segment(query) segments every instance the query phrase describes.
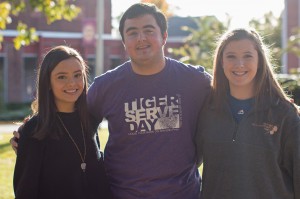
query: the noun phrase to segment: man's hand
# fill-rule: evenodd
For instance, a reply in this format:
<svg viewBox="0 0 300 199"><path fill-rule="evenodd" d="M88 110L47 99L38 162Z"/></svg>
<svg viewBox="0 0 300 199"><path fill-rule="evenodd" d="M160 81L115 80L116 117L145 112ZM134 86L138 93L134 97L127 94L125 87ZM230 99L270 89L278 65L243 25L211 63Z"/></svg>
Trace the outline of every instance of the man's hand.
<svg viewBox="0 0 300 199"><path fill-rule="evenodd" d="M21 135L17 132L19 131L15 131L13 132L13 136L10 140L10 143L12 147L12 148L15 152L17 155L18 140L20 136Z"/></svg>
<svg viewBox="0 0 300 199"><path fill-rule="evenodd" d="M13 136L10 140L9 142L10 142L12 148L15 152L17 155L18 141L19 137L20 139L20 133L22 129L23 128L25 123L30 119L30 117L26 117L23 121L23 124L20 126L19 127L17 131L13 131Z"/></svg>

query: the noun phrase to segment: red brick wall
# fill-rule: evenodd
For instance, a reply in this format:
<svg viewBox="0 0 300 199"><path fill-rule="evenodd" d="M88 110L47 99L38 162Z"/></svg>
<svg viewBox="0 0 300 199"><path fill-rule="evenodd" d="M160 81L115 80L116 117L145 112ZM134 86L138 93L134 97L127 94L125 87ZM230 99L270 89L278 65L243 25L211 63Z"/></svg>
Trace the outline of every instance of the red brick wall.
<svg viewBox="0 0 300 199"><path fill-rule="evenodd" d="M82 21L87 18L96 18L97 0L78 0L74 2L77 6L81 8L81 12L77 18L70 22L65 20L57 21L51 24L47 24L46 19L39 13L33 12L28 9L26 13L22 13L19 17L14 17L12 23L7 26L7 29L15 29L17 25L19 19L27 23L29 27L34 27L39 30L50 31L74 32L81 32L82 26ZM109 34L111 33L111 0L104 0L105 8L105 18L104 33ZM24 0L27 2L29 0Z"/></svg>
<svg viewBox="0 0 300 199"><path fill-rule="evenodd" d="M288 0L284 1L286 2L287 20L287 33L289 38L292 34L293 36L293 30L298 27L299 29L300 25L299 19L300 17L300 13L299 8L300 0ZM299 68L299 59L296 55L289 53L288 52L287 59L288 72L290 72L290 69L295 68Z"/></svg>
<svg viewBox="0 0 300 199"><path fill-rule="evenodd" d="M23 100L22 97L22 91L20 86L22 83L23 74L22 73L22 61L21 63L22 50L18 51L16 51L13 45L13 43L6 43L4 47L7 54L8 64L8 85L7 83L8 89L9 87L7 96L9 101L12 102L18 102Z"/></svg>

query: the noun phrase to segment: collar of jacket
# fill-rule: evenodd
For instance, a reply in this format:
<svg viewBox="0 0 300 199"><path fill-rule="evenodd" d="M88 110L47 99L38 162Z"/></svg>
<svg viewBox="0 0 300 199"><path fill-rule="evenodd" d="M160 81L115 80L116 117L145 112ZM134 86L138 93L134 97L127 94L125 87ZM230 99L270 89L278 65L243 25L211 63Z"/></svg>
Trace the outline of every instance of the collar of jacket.
<svg viewBox="0 0 300 199"><path fill-rule="evenodd" d="M270 98L265 97L262 99L262 103L260 104L264 105L259 108L262 111L264 111L268 109L273 107L277 107L280 103L280 101L281 101L279 97L274 98L270 100L268 99ZM213 100L211 100L208 104L209 108L213 110L216 109L215 101ZM223 105L227 106L226 107L226 109L228 108L229 110L229 102L228 102L229 100L227 96L224 99L225 101Z"/></svg>

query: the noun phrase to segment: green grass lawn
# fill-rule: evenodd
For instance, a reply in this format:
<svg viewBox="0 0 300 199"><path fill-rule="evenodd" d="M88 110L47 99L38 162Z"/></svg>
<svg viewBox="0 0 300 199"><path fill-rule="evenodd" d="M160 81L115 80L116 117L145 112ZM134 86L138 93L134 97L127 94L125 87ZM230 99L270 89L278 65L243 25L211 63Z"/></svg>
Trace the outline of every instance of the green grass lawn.
<svg viewBox="0 0 300 199"><path fill-rule="evenodd" d="M13 172L15 161L15 154L11 147L9 143L9 139L11 138L12 134L0 134L0 194L1 192L0 198L3 199L13 199L14 197L12 186Z"/></svg>
<svg viewBox="0 0 300 199"><path fill-rule="evenodd" d="M9 140L12 136L12 134L8 133L10 134L0 134L0 199L12 199L14 198L13 187L13 174L16 156L9 143ZM108 134L107 129L101 129L99 134L100 138L101 151L102 150L103 150L107 141L108 137Z"/></svg>

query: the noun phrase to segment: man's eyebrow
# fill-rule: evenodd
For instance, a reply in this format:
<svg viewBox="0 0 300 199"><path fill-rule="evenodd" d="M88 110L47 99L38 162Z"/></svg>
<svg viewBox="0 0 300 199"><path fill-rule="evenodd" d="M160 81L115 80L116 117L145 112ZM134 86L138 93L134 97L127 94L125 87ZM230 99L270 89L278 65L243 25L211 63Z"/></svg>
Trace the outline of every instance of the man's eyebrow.
<svg viewBox="0 0 300 199"><path fill-rule="evenodd" d="M146 25L142 28L151 28L155 29L156 28L152 25Z"/></svg>
<svg viewBox="0 0 300 199"><path fill-rule="evenodd" d="M130 28L126 29L126 32L133 31L131 30L136 30L139 28L135 27L128 27ZM155 29L156 28L152 25L147 25L143 26L143 29L147 28L151 28Z"/></svg>
<svg viewBox="0 0 300 199"><path fill-rule="evenodd" d="M126 29L126 33L133 30L137 30L139 28L134 27L130 27Z"/></svg>

